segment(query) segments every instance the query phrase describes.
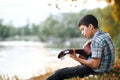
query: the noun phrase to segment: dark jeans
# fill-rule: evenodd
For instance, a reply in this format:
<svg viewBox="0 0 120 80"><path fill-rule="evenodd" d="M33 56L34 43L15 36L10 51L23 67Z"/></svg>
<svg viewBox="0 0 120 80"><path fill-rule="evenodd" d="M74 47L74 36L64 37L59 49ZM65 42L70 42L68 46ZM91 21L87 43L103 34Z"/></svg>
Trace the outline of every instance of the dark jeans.
<svg viewBox="0 0 120 80"><path fill-rule="evenodd" d="M84 65L77 65L79 66L72 67L68 67L61 69L57 70L54 74L47 78L47 80L62 80L70 78L80 76L78 77L82 77L80 78L87 76L91 74L98 74L91 69L91 68Z"/></svg>

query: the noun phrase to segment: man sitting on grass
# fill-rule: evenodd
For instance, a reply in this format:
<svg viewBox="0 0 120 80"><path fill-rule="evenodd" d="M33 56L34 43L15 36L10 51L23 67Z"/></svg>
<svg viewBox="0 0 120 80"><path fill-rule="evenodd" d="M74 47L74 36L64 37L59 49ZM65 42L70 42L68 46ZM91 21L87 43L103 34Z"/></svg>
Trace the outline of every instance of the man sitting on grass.
<svg viewBox="0 0 120 80"><path fill-rule="evenodd" d="M91 52L92 54L86 59L81 58L76 55L75 51L74 49L72 54L69 54L71 58L72 58L82 64L83 65L80 65L72 67L68 67L60 69L56 71L55 72L54 74L47 78L47 80L62 80L70 78L79 76L79 77L83 78L81 77L89 76L91 74L95 75L93 74L105 73L110 72L110 71L114 64L115 54L114 46L110 36L108 33L106 33L99 29L98 25L98 21L96 17L92 15L87 15L85 16L79 21L78 26L81 31L83 36L87 38L88 38L91 43L90 48L91 46ZM72 64L71 62L70 64Z"/></svg>

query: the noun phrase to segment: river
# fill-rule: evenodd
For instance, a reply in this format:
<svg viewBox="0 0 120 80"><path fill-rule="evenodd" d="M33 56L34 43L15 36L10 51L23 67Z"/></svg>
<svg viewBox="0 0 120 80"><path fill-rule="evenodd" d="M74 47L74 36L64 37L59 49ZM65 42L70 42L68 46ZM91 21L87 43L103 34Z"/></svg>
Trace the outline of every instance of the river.
<svg viewBox="0 0 120 80"><path fill-rule="evenodd" d="M61 61L62 60L57 59L57 56L60 51L59 49L45 48L45 44L41 43L42 42L22 41L4 41L0 42L0 75L3 76L1 75L6 75L10 77L15 76L16 76L21 79L29 79L31 77L44 74L50 71L53 71L59 68L65 67L68 66L72 66L78 64L77 62L69 58L65 59ZM71 62L72 61L74 62Z"/></svg>

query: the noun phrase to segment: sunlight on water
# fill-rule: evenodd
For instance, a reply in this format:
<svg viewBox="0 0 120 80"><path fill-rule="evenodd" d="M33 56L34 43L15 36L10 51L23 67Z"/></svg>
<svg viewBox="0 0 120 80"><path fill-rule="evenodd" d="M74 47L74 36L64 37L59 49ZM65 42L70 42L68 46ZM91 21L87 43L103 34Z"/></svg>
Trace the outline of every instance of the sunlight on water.
<svg viewBox="0 0 120 80"><path fill-rule="evenodd" d="M15 75L23 79L27 79L33 76L39 75L41 74L45 74L46 72L46 67L52 67L53 70L54 68L54 70L62 67L71 65L70 63L69 65L67 63L68 59L67 59L66 63L64 59L64 62L60 61L57 59L57 55L58 51L50 49L45 48L43 44L38 42L39 43L33 42L0 42L0 46L3 46L4 44L4 48L0 49L0 74L8 75L9 76L13 76ZM73 64L77 64L76 63L72 63L73 66Z"/></svg>

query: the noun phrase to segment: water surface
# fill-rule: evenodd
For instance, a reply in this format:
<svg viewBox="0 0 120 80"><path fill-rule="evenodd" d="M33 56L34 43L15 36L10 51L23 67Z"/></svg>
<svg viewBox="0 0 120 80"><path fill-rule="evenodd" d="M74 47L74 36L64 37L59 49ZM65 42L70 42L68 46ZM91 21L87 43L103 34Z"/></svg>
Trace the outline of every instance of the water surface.
<svg viewBox="0 0 120 80"><path fill-rule="evenodd" d="M49 71L52 70L53 70L67 66L73 65L77 63L75 62L71 62L71 59L67 58L67 60L65 60L61 61L57 59L57 54L61 51L56 49L45 48L43 43L39 42L33 42L17 41L6 41L4 42L0 42L0 46L3 46L1 47L0 48L0 74L3 75L13 76L15 75L22 79L28 79L33 76L38 76L36 75L44 74ZM70 62L72 63L69 63Z"/></svg>

